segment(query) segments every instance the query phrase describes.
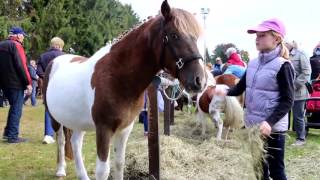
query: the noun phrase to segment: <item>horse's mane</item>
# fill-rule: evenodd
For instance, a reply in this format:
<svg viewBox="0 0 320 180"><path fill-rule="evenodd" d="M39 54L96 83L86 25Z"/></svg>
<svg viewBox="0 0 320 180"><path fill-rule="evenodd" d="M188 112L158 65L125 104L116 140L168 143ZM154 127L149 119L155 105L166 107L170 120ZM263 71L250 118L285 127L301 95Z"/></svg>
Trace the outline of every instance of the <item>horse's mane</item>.
<svg viewBox="0 0 320 180"><path fill-rule="evenodd" d="M121 33L115 38L114 38L108 43L111 44L112 46L114 45L121 41L121 40L133 31L137 29L143 24L146 22L141 22L136 24L134 26L128 30L125 31Z"/></svg>
<svg viewBox="0 0 320 180"><path fill-rule="evenodd" d="M186 35L191 35L193 38L198 39L202 32L202 29L195 17L194 15L187 11L180 9L176 8L172 8L173 21L176 28L182 33Z"/></svg>
<svg viewBox="0 0 320 180"><path fill-rule="evenodd" d="M202 29L198 22L194 16L194 15L184 10L176 8L172 8L171 11L173 19L172 19L174 24L178 31L186 35L188 35L194 38L194 39L198 39L202 32ZM138 23L128 30L122 33L111 41L109 43L113 46L117 44L127 37L133 31L138 29L150 21L156 19L161 19L158 17L163 15L159 14L158 15L145 21Z"/></svg>

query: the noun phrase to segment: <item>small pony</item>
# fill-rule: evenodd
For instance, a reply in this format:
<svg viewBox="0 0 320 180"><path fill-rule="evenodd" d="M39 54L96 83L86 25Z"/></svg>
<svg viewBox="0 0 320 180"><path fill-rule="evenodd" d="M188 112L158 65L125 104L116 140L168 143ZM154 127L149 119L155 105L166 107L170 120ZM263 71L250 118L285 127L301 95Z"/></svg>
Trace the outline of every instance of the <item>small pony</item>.
<svg viewBox="0 0 320 180"><path fill-rule="evenodd" d="M219 96L214 94L217 89L226 89L230 88L226 85L221 84L215 85L215 79L208 77L208 83L207 87L202 93L198 94L197 101L197 110L198 108L197 117L197 128L201 122L202 128L202 135L206 135L205 134L207 123L205 116L206 116L206 113L215 124L215 125L218 130L216 138L221 141L223 127L227 128L226 139L228 138L228 134L230 129L237 129L243 127L243 110L241 105L236 97L226 96ZM219 113L224 113L224 119L223 121ZM212 83L209 83L210 79ZM207 75L210 76L210 74Z"/></svg>

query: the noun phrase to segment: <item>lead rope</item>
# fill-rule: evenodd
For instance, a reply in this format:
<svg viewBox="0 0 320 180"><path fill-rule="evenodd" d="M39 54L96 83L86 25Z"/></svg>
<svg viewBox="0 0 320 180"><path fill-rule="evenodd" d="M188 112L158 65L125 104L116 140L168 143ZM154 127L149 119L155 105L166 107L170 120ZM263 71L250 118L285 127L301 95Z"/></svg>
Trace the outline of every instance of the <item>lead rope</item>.
<svg viewBox="0 0 320 180"><path fill-rule="evenodd" d="M183 94L184 88L180 86L180 83L176 78L174 82L170 80L166 77L165 78L165 73L161 73L159 76L162 78L164 78L169 81L170 81L170 85L166 84L162 84L162 86L160 83L160 89L165 97L167 99L171 101L175 101L179 99L180 99ZM171 95L169 96L166 91L167 87L168 88L171 87L172 89ZM177 92L179 92L177 96L175 96Z"/></svg>

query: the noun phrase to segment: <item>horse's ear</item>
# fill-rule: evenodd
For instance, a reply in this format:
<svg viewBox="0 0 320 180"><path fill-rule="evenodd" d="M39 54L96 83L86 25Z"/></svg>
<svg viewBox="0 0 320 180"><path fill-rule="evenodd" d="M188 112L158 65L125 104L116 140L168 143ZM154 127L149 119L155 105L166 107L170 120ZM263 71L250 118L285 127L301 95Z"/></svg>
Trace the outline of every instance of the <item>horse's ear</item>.
<svg viewBox="0 0 320 180"><path fill-rule="evenodd" d="M161 6L161 12L166 21L170 21L172 17L171 13L171 9L167 1L168 0L164 0Z"/></svg>

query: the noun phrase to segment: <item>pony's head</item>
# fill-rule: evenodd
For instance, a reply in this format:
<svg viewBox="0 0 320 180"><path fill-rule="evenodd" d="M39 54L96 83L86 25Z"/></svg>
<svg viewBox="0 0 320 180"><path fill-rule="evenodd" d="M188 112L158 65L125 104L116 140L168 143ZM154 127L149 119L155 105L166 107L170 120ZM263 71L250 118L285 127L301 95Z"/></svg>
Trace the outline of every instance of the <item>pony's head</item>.
<svg viewBox="0 0 320 180"><path fill-rule="evenodd" d="M199 52L197 44L199 38L201 34L201 29L194 15L184 10L180 9L171 8L166 0L162 3L161 10L161 34L163 43L161 53L160 61L162 61L162 66L164 70L165 70L175 77L179 79L182 84L188 92L199 92L203 90L205 86L206 82L206 75L204 69L204 65L202 61L202 57Z"/></svg>

